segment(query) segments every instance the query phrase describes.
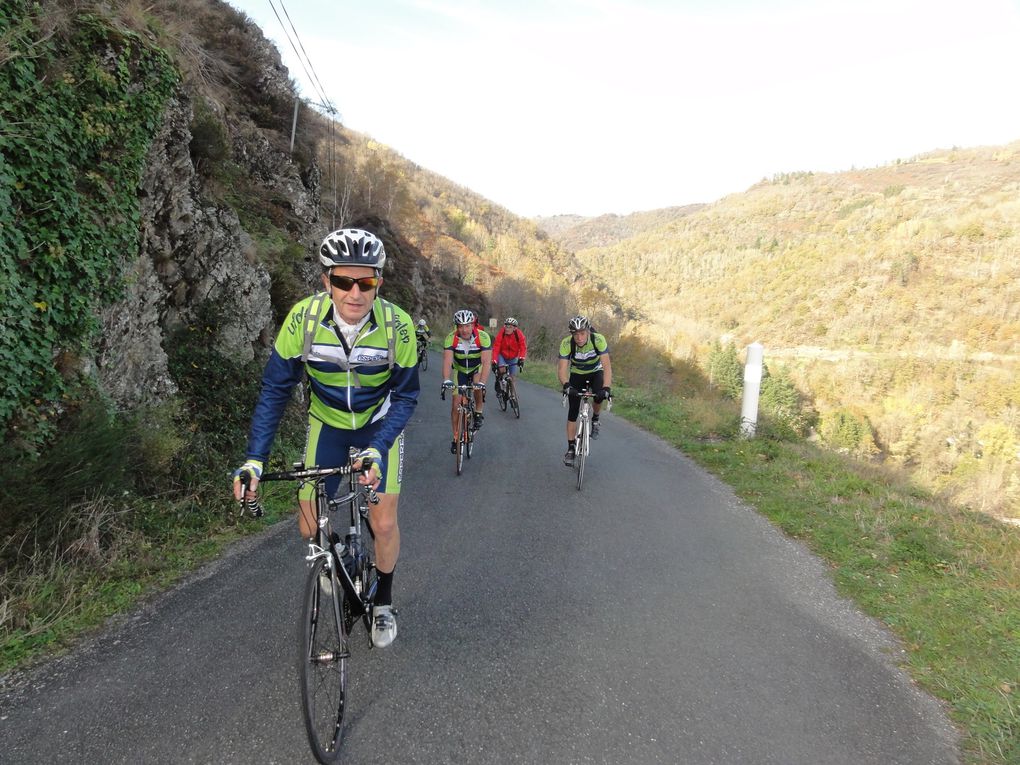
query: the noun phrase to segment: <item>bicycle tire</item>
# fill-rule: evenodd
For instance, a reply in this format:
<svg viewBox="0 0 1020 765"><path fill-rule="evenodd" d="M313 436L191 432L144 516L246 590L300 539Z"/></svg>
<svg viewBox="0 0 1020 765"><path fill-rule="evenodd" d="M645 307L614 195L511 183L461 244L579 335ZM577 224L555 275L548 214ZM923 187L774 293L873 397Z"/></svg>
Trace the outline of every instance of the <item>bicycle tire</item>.
<svg viewBox="0 0 1020 765"><path fill-rule="evenodd" d="M516 418L520 419L520 411L519 400L517 396L516 387L515 383L511 380L509 392L509 396L510 406Z"/></svg>
<svg viewBox="0 0 1020 765"><path fill-rule="evenodd" d="M507 394L501 390L500 383L497 379L495 387L496 398L500 408L504 412L507 410L508 398Z"/></svg>
<svg viewBox="0 0 1020 765"><path fill-rule="evenodd" d="M581 490L583 481L585 464L588 449L587 448L588 432L587 423L582 421L580 425L579 432L577 436L575 450L575 459L577 462L577 490Z"/></svg>
<svg viewBox="0 0 1020 765"><path fill-rule="evenodd" d="M459 429L456 441L455 459L456 465L456 476L462 475L465 448L466 422L466 414L462 413L459 416Z"/></svg>
<svg viewBox="0 0 1020 765"><path fill-rule="evenodd" d="M466 443L466 455L469 460L472 456L473 450L474 434L474 430L468 432Z"/></svg>
<svg viewBox="0 0 1020 765"><path fill-rule="evenodd" d="M419 362L421 367L422 371L427 371L428 367L428 354L427 349L421 353Z"/></svg>
<svg viewBox="0 0 1020 765"><path fill-rule="evenodd" d="M325 765L331 765L339 762L346 702L349 643L340 613L341 586L329 568L325 556L313 561L306 580L299 640L299 673L303 715L309 742L316 760ZM323 586L327 580L331 583L328 589Z"/></svg>

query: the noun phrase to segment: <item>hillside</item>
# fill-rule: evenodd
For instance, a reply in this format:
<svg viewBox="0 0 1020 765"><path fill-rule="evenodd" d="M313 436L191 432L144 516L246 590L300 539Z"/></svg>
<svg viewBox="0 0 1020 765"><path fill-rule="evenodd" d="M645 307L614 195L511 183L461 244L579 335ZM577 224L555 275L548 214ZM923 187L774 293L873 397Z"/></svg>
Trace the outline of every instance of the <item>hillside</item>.
<svg viewBox="0 0 1020 765"><path fill-rule="evenodd" d="M620 237L576 251L578 258L595 272L622 274L614 282L625 305L641 313L680 357L702 355L711 341L763 342L768 363L790 367L821 413L820 432L833 438L834 420L857 422L861 432L842 447L905 464L923 481L975 507L1020 515L1016 452L1020 437L1020 256L1020 142L1004 146L934 152L878 168L835 174L798 173L779 176L695 211L676 211L663 220L647 217L648 225L620 227ZM567 242L578 226L560 231Z"/></svg>
<svg viewBox="0 0 1020 765"><path fill-rule="evenodd" d="M704 208L704 203L634 213L627 215L609 214L588 218L582 216L566 215L539 217L535 221L539 228L572 252L611 245L616 242L630 238L648 230L668 224Z"/></svg>

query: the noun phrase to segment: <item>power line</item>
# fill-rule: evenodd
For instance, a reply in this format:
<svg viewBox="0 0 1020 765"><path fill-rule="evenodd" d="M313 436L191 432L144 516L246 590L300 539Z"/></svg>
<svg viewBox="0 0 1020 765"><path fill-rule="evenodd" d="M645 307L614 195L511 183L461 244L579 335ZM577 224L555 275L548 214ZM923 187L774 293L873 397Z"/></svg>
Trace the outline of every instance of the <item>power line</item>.
<svg viewBox="0 0 1020 765"><path fill-rule="evenodd" d="M330 116L330 148L329 153L330 175L333 191L332 227L336 228L337 199L336 121L337 109L325 94L325 90L304 47L299 34L282 0L277 0L289 24L294 37L298 41L296 46L272 0L268 0L279 22L290 45L307 76L310 84L322 103L312 103L326 111ZM297 114L295 103L295 121Z"/></svg>
<svg viewBox="0 0 1020 765"><path fill-rule="evenodd" d="M282 0L277 0L285 15L304 56L307 61L315 80L315 83L318 85L320 94L325 93L326 89L322 84L312 63L310 58L304 48L303 44L284 4ZM324 99L327 104L332 108L332 104L328 99Z"/></svg>
<svg viewBox="0 0 1020 765"><path fill-rule="evenodd" d="M328 98L323 94L318 85L318 78L313 76L308 69L311 67L310 59L306 65L305 60L292 39L290 34L279 13L273 0L268 1L278 20L290 45L303 69L313 89L324 104L330 104L330 108L333 108ZM281 5L282 8L282 0L279 0Z"/></svg>

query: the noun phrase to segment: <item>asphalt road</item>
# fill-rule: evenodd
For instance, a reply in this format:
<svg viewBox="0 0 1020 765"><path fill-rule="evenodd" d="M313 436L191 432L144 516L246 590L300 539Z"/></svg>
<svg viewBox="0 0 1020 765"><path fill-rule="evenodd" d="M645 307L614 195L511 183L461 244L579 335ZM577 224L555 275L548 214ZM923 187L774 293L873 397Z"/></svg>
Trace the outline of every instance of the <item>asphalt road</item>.
<svg viewBox="0 0 1020 765"><path fill-rule="evenodd" d="M395 581L400 633L392 648L369 651L363 640L356 641L345 751L350 763L693 763L937 765L958 762L955 735L937 702L920 692L898 668L903 653L882 629L836 596L821 563L738 501L729 489L659 440L608 414L589 461L583 492L562 460L565 412L556 393L522 384L522 420L498 411L492 393L474 457L457 478L450 453L448 404L439 401L436 363L422 377L422 401L409 428L404 493L400 507L403 550ZM234 547L228 554L71 653L27 674L5 678L0 689L0 763L310 763L301 717L295 669L298 599L305 567L295 525L288 521Z"/></svg>

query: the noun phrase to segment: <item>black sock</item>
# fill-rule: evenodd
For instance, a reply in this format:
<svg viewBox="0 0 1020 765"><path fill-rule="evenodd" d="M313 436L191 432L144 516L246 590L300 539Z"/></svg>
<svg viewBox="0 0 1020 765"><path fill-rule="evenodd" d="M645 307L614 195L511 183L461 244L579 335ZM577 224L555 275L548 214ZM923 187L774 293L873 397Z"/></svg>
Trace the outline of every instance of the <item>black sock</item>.
<svg viewBox="0 0 1020 765"><path fill-rule="evenodd" d="M575 441L577 440L568 440L568 450L573 451L575 450Z"/></svg>
<svg viewBox="0 0 1020 765"><path fill-rule="evenodd" d="M377 575L377 588L374 600L374 605L392 605L392 584L394 572L385 573L378 570Z"/></svg>
<svg viewBox="0 0 1020 765"><path fill-rule="evenodd" d="M592 422L595 423L595 422L599 422L599 416L598 414L594 414L592 418Z"/></svg>

